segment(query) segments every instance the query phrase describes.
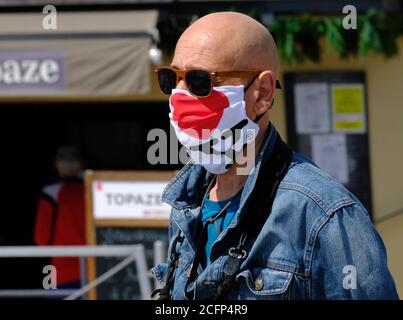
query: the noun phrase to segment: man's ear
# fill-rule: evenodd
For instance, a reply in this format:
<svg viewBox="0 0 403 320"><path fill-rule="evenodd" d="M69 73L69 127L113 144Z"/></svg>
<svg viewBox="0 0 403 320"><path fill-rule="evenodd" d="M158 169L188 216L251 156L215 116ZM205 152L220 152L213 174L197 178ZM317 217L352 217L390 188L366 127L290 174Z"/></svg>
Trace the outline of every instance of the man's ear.
<svg viewBox="0 0 403 320"><path fill-rule="evenodd" d="M276 85L276 75L270 70L266 70L261 73L258 77L255 89L258 93L255 108L255 113L258 115L262 114L267 111L270 107L273 101Z"/></svg>

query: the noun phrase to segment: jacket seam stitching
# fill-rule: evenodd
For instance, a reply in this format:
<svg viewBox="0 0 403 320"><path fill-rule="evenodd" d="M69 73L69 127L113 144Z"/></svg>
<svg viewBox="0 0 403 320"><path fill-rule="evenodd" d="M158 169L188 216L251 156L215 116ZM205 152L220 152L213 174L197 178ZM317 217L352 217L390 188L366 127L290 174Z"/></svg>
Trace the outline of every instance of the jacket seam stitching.
<svg viewBox="0 0 403 320"><path fill-rule="evenodd" d="M325 204L320 198L317 194L299 185L291 184L285 182L281 182L283 183L280 183L279 188L293 190L297 191L310 198L321 208L324 213L328 212L329 207L328 209Z"/></svg>
<svg viewBox="0 0 403 320"><path fill-rule="evenodd" d="M308 284L308 299L312 299L312 294L311 290L312 284L312 270L313 256L315 252L316 243L320 232L324 227L337 212L342 208L355 204L355 201L351 200L351 202L347 202L343 203L340 200L338 206L334 205L334 209L331 213L321 217L315 224L314 229L312 230L308 246L304 255L304 260L310 274L310 278Z"/></svg>

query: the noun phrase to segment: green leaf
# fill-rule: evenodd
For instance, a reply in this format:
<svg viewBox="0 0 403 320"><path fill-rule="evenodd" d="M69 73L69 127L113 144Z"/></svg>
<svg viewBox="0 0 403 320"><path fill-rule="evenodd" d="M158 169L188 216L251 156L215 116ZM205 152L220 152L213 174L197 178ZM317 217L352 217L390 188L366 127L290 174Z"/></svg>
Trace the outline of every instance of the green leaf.
<svg viewBox="0 0 403 320"><path fill-rule="evenodd" d="M325 17L323 20L325 28L325 34L328 46L333 49L340 55L342 55L345 50L345 48L346 44L343 36L341 32L343 29L341 24L342 24L340 19L332 18Z"/></svg>
<svg viewBox="0 0 403 320"><path fill-rule="evenodd" d="M359 53L361 57L366 56L370 51L378 52L382 52L382 45L379 34L374 23L373 14L369 12L363 20L363 23L359 37Z"/></svg>

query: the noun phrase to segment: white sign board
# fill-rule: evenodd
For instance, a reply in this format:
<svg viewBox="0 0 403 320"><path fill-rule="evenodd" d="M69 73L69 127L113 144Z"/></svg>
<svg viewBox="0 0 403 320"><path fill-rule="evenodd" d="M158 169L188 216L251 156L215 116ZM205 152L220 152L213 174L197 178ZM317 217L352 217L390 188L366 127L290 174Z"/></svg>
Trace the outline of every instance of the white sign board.
<svg viewBox="0 0 403 320"><path fill-rule="evenodd" d="M104 181L94 180L92 184L93 204L94 219L169 219L170 207L167 203L161 203L162 193L169 181Z"/></svg>

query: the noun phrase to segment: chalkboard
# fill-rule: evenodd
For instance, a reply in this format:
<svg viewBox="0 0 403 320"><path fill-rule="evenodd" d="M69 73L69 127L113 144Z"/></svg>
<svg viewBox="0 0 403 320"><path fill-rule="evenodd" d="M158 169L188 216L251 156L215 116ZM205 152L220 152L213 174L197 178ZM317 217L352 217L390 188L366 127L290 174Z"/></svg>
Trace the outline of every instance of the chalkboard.
<svg viewBox="0 0 403 320"><path fill-rule="evenodd" d="M371 216L372 208L371 187L369 153L368 130L368 110L366 92L366 86L365 73L361 71L321 71L319 72L289 72L284 75L285 85L285 101L286 107L288 143L294 150L303 154L312 159L313 150L312 141L312 137L316 134L311 134L298 132L298 115L296 111L297 98L295 89L297 84L313 84L317 83L326 84L329 88L342 85L358 85L363 87L363 97L365 120L364 125L365 129L357 133L343 133L346 142L348 173L348 181L344 185L361 201L368 211ZM334 103L329 89L329 120L331 125L334 117L333 113ZM330 130L325 134L335 134L335 129L330 125Z"/></svg>
<svg viewBox="0 0 403 320"><path fill-rule="evenodd" d="M134 244L140 243L144 244L145 248L147 264L150 268L153 266L153 246L155 241L163 241L166 245L168 241L168 230L165 228L141 228L119 227L98 227L96 230L96 243L99 245L107 245ZM97 298L103 300L137 300L141 299L135 264L132 263L126 267L97 287ZM122 258L117 258L110 257L106 258L96 258L96 273L97 277L106 272L122 260ZM150 278L151 286L153 285Z"/></svg>

